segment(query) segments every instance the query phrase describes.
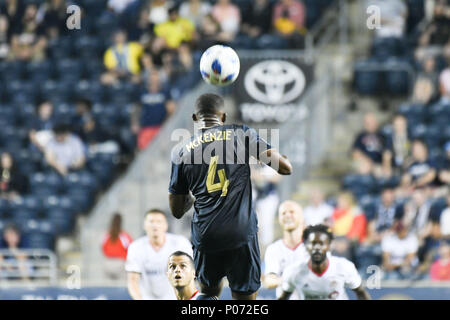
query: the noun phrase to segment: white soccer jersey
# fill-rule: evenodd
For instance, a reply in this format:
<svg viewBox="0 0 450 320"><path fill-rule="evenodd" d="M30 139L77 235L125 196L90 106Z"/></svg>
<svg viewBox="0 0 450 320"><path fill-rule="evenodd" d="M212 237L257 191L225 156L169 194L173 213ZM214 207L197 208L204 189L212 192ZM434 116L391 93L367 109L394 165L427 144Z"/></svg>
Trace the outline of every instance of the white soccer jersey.
<svg viewBox="0 0 450 320"><path fill-rule="evenodd" d="M302 293L305 300L315 299L316 300L349 300L344 288L356 289L361 285L362 280L353 263L342 257L328 256L328 266L324 272L320 275L313 272L310 268L309 261L302 261L294 264L287 267L283 275L283 279L282 290L288 292L292 292L295 290Z"/></svg>
<svg viewBox="0 0 450 320"><path fill-rule="evenodd" d="M169 256L176 251L182 251L187 253L192 256L192 246L189 240L182 236L166 233L166 241L162 248L157 251L152 247L147 236L144 236L132 242L128 249L127 258L125 268L127 272L141 273L140 288L143 299L148 300L171 300L176 299L174 291L170 284L166 274Z"/></svg>
<svg viewBox="0 0 450 320"><path fill-rule="evenodd" d="M292 264L296 262L304 261L309 259L309 255L303 243L301 243L294 248L290 248L285 245L282 239L280 239L271 244L266 248L265 255L265 275L273 273L282 278L284 270L287 266ZM282 288L278 287L276 290L276 294L277 298L282 294ZM294 300L298 300L299 296L294 292L290 299Z"/></svg>

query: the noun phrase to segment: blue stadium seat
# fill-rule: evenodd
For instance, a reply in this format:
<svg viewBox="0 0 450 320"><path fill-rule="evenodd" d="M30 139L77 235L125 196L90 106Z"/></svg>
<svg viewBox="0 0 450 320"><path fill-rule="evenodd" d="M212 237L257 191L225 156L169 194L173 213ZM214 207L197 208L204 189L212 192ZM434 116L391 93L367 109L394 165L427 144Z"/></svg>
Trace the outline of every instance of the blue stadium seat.
<svg viewBox="0 0 450 320"><path fill-rule="evenodd" d="M50 60L46 60L42 61L36 62L31 62L28 66L27 68L28 78L34 82L35 83L41 83L55 76L54 65Z"/></svg>
<svg viewBox="0 0 450 320"><path fill-rule="evenodd" d="M30 185L32 193L38 196L45 196L49 194L57 194L63 191L63 187L64 187L62 178L56 173L51 172L47 173L37 172L31 176Z"/></svg>
<svg viewBox="0 0 450 320"><path fill-rule="evenodd" d="M372 95L377 94L380 90L381 73L377 69L377 62L370 60L366 60L357 62L354 67L354 74L353 85L356 92L362 95Z"/></svg>
<svg viewBox="0 0 450 320"><path fill-rule="evenodd" d="M418 124L409 125L408 127L409 135L411 139L423 139L425 136L427 132L427 125L423 123L416 123Z"/></svg>
<svg viewBox="0 0 450 320"><path fill-rule="evenodd" d="M50 55L53 60L58 61L62 59L66 59L69 57L73 56L74 52L73 43L73 39L70 37L60 37L56 40L54 40L50 41L49 46L49 51Z"/></svg>
<svg viewBox="0 0 450 320"><path fill-rule="evenodd" d="M0 109L0 126L2 127L10 125L14 126L15 125L16 125L18 119L16 111L12 105L9 105L5 106L1 106Z"/></svg>
<svg viewBox="0 0 450 320"><path fill-rule="evenodd" d="M71 123L75 116L75 108L72 106L66 103L59 103L61 104L56 104L54 107L54 112L55 122L58 123Z"/></svg>
<svg viewBox="0 0 450 320"><path fill-rule="evenodd" d="M53 225L55 234L60 235L69 233L73 230L75 222L75 218L74 214L70 211L59 209L54 209L47 212L47 218L49 222Z"/></svg>
<svg viewBox="0 0 450 320"><path fill-rule="evenodd" d="M36 232L25 233L23 236L23 240L24 246L25 248L36 249L45 249L54 250L54 239L53 235L47 233L43 233L38 231Z"/></svg>
<svg viewBox="0 0 450 320"><path fill-rule="evenodd" d="M0 198L0 222L2 219L6 219L10 217L9 203L6 199Z"/></svg>
<svg viewBox="0 0 450 320"><path fill-rule="evenodd" d="M393 95L405 95L409 92L410 88L410 76L406 70L398 70L395 68L401 67L405 61L395 60L396 59L391 59L385 64L389 70L384 73L384 79L385 77L384 85L385 91Z"/></svg>
<svg viewBox="0 0 450 320"><path fill-rule="evenodd" d="M383 61L391 57L402 56L404 53L404 44L402 39L394 37L376 37L373 41L371 51L373 56L381 61Z"/></svg>
<svg viewBox="0 0 450 320"><path fill-rule="evenodd" d="M81 77L83 69L83 67L80 60L76 59L65 59L57 61L56 67L59 80L60 79L65 79L65 81L74 81L72 82L78 81Z"/></svg>
<svg viewBox="0 0 450 320"><path fill-rule="evenodd" d="M427 115L427 109L424 105L418 104L405 103L401 105L400 105L398 109L398 112L403 115L407 118L408 124L413 123L417 123L422 122L426 119Z"/></svg>
<svg viewBox="0 0 450 320"><path fill-rule="evenodd" d="M6 86L10 100L13 103L19 104L28 103L34 103L38 95L38 89L33 82L29 81L19 80L9 81Z"/></svg>
<svg viewBox="0 0 450 320"><path fill-rule="evenodd" d="M434 123L439 123L444 125L450 123L450 104L446 104L439 102L438 102L428 107L430 108L427 108L429 120Z"/></svg>
<svg viewBox="0 0 450 320"><path fill-rule="evenodd" d="M360 198L359 199L359 204L363 211L368 221L374 218L376 214L376 207L379 202L379 198L376 196L369 195L365 195Z"/></svg>
<svg viewBox="0 0 450 320"><path fill-rule="evenodd" d="M343 187L351 191L358 199L365 195L373 193L376 189L376 182L375 178L371 176L355 174L351 174L344 177L343 183Z"/></svg>

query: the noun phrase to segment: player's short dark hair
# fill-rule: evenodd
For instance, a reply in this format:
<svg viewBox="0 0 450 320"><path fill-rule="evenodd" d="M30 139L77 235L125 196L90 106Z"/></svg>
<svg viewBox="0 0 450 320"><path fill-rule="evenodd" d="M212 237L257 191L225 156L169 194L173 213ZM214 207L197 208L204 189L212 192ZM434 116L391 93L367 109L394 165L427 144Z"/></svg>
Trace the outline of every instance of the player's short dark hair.
<svg viewBox="0 0 450 320"><path fill-rule="evenodd" d="M224 99L220 96L216 94L209 93L205 94L204 94L197 98L195 105L195 113L199 115L217 115L218 113L222 112L224 105Z"/></svg>
<svg viewBox="0 0 450 320"><path fill-rule="evenodd" d="M145 214L145 218L146 217L150 214L161 214L165 216L167 219L167 215L165 211L158 208L154 208L147 210Z"/></svg>
<svg viewBox="0 0 450 320"><path fill-rule="evenodd" d="M317 232L326 234L329 239L330 244L334 237L330 227L323 224L319 224L317 225L311 225L306 228L303 232L302 238L304 243L305 242L306 242L308 238L311 233L315 233Z"/></svg>
<svg viewBox="0 0 450 320"><path fill-rule="evenodd" d="M169 257L169 261L171 257L173 257L186 256L189 260L193 268L195 268L195 266L193 258L187 253L183 251L177 251L173 252Z"/></svg>

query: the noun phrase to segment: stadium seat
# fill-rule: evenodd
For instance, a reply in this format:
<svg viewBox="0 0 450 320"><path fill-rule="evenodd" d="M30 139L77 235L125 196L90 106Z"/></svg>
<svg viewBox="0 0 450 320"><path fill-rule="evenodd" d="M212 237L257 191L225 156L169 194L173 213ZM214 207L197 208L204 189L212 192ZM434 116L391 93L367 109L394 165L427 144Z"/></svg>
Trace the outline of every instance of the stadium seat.
<svg viewBox="0 0 450 320"><path fill-rule="evenodd" d="M368 60L362 61L356 63L354 67L354 74L353 85L356 92L362 95L373 95L379 92L380 88L381 74L377 69L376 70L378 63L372 60Z"/></svg>
<svg viewBox="0 0 450 320"><path fill-rule="evenodd" d="M366 195L373 193L376 189L376 182L375 178L371 176L355 174L351 174L344 177L343 183L343 187L351 191L358 199Z"/></svg>
<svg viewBox="0 0 450 320"><path fill-rule="evenodd" d="M404 45L402 39L394 37L376 37L373 41L371 50L372 56L380 61L384 61L388 59L388 58L402 56L404 53Z"/></svg>
<svg viewBox="0 0 450 320"><path fill-rule="evenodd" d="M63 189L63 185L61 177L56 173L51 172L47 173L37 172L31 176L30 183L31 192L38 196L45 196L49 194L56 194L60 193Z"/></svg>
<svg viewBox="0 0 450 320"><path fill-rule="evenodd" d="M389 71L386 71L384 74L385 81L383 82L384 84L385 91L393 95L405 95L409 92L410 88L410 75L407 70L402 68L409 66L404 61L393 59L391 59L386 62L386 66Z"/></svg>
<svg viewBox="0 0 450 320"><path fill-rule="evenodd" d="M24 245L22 245L26 248L33 249L45 249L54 250L54 239L53 235L37 231L36 232L32 232L26 233L23 235L23 241Z"/></svg>
<svg viewBox="0 0 450 320"><path fill-rule="evenodd" d="M9 205L9 201L5 200L7 199L0 198L0 221L4 219L6 219L10 217Z"/></svg>
<svg viewBox="0 0 450 320"><path fill-rule="evenodd" d="M48 211L46 216L49 222L54 228L54 232L58 235L67 234L73 231L75 220L75 215L70 211L59 209L54 209L49 211Z"/></svg>
<svg viewBox="0 0 450 320"><path fill-rule="evenodd" d="M82 65L80 60L76 59L61 59L63 60L58 60L56 67L58 76L59 79L63 79L66 81L71 81L75 82L79 80L81 78L82 72Z"/></svg>

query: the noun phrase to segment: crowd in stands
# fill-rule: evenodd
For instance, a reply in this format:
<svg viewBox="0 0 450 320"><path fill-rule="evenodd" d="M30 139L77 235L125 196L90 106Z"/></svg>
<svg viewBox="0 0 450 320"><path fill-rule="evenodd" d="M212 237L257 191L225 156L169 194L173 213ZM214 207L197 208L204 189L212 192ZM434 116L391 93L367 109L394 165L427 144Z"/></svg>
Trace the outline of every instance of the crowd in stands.
<svg viewBox="0 0 450 320"><path fill-rule="evenodd" d="M347 209L349 217L346 221L345 244L341 253L352 258L364 276L368 276L366 270L369 265L378 265L383 268L385 279L418 279L449 280L450 266L448 262L450 198L450 19L450 2L445 0L414 1L388 0L371 2L380 4L383 11L396 13L383 18L382 28L376 31L370 59L383 63L397 59L407 63L414 73L404 71L362 71L360 63L355 66L355 88L358 93L372 95L385 89L390 93L388 86L401 87L407 90L395 90L405 101L393 111L393 115L387 123L380 125L375 114L369 112L365 116L362 130L355 139L351 152L354 168L343 180L344 193L352 198L353 207ZM385 80L385 87L379 87L379 83L367 81L371 73L379 81ZM408 89L408 85L397 86L399 82L412 84ZM360 232L354 233L362 223ZM385 78L379 77L384 72Z"/></svg>
<svg viewBox="0 0 450 320"><path fill-rule="evenodd" d="M55 249L55 241L59 236L73 233L77 214L88 212L94 203L96 196L110 184L120 171L123 158L126 164L133 158L135 151L145 149L156 136L161 126L179 107L176 102L183 93L196 85L201 78L197 67L202 51L214 44L221 43L238 48L302 48L305 34L332 1L328 0L251 0L183 1L157 0L149 1L127 0L5 0L0 3L0 149L1 156L0 189L0 234L8 233L11 225L21 236L20 247ZM81 8L80 29L68 28L67 21L71 14L66 10L72 4ZM8 247L7 240L1 239L0 248Z"/></svg>

